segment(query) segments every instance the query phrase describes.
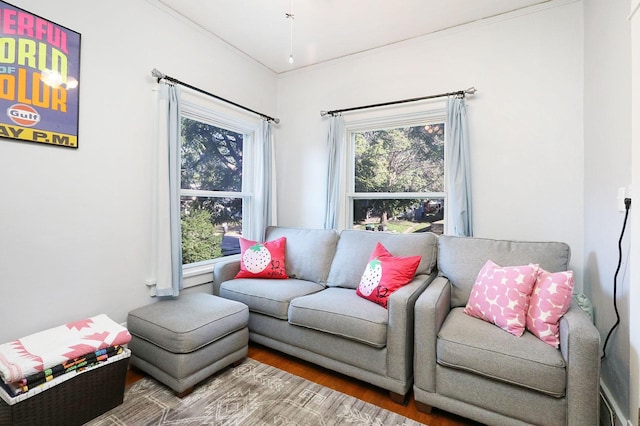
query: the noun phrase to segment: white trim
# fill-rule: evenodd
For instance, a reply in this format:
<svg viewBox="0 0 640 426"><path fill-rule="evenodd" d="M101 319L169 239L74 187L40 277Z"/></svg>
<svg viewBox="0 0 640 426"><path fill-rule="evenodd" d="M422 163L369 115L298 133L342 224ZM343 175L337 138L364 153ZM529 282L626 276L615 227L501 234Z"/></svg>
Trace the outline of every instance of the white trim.
<svg viewBox="0 0 640 426"><path fill-rule="evenodd" d="M355 193L356 192L347 193L347 198L358 199L403 199L426 198L446 198L446 192L375 192L371 192L367 193L363 192Z"/></svg>
<svg viewBox="0 0 640 426"><path fill-rule="evenodd" d="M625 414L622 411L613 395L609 389L605 384L601 377L600 382L600 387L603 394L613 410L614 416L616 420L616 424L611 426L631 426L632 424L631 420L627 419Z"/></svg>
<svg viewBox="0 0 640 426"><path fill-rule="evenodd" d="M637 11L640 9L640 0L636 0L636 4L634 6L632 3L632 9L630 14L627 19L628 20L632 20Z"/></svg>
<svg viewBox="0 0 640 426"><path fill-rule="evenodd" d="M240 254L221 257L208 261L200 262L187 265L183 265L183 289L185 289L213 282L213 273L216 263L235 259L240 260ZM145 283L149 291L149 296L153 297L157 296L156 289L156 281L148 278Z"/></svg>

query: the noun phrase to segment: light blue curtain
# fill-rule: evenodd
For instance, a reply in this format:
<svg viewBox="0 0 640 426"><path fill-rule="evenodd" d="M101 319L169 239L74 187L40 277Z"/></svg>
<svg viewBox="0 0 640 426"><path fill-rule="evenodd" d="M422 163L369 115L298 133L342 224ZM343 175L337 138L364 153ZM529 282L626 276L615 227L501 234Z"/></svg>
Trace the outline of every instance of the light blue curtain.
<svg viewBox="0 0 640 426"><path fill-rule="evenodd" d="M248 238L257 241L264 241L266 227L276 224L275 195L275 190L274 183L275 181L273 161L273 144L272 123L267 120L262 121L261 133L257 135L256 148L255 189L254 194L255 211L256 217L254 222L251 227L252 233Z"/></svg>
<svg viewBox="0 0 640 426"><path fill-rule="evenodd" d="M330 117L328 136L327 140L329 151L329 156L327 180L327 189L325 218L324 229L337 229L341 195L341 185L343 169L342 160L344 153L344 148L345 128L343 116L338 115Z"/></svg>
<svg viewBox="0 0 640 426"><path fill-rule="evenodd" d="M180 213L180 175L181 161L180 156L181 144L180 140L181 126L180 93L179 87L162 81L159 86L159 97L158 124L156 144L157 161L156 188L154 212L155 234L154 242L155 292L157 296L177 297L182 287L182 259Z"/></svg>
<svg viewBox="0 0 640 426"><path fill-rule="evenodd" d="M447 140L445 145L448 170L447 187L447 210L448 234L462 236L473 236L472 222L472 206L470 176L469 137L465 99L461 97L449 97L447 101L447 119L446 124Z"/></svg>

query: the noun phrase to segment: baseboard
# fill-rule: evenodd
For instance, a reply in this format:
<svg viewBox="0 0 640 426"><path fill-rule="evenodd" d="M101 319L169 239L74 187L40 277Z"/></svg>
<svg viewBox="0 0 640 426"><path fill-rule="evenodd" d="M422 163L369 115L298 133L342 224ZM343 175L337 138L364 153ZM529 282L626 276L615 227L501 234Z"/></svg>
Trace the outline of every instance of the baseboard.
<svg viewBox="0 0 640 426"><path fill-rule="evenodd" d="M630 420L626 418L626 414L622 412L616 400L611 392L601 379L600 384L601 395L600 396L601 403L600 412L600 423L604 425L619 426L632 426L633 424ZM613 415L613 425L610 420L604 421L602 419L610 419Z"/></svg>

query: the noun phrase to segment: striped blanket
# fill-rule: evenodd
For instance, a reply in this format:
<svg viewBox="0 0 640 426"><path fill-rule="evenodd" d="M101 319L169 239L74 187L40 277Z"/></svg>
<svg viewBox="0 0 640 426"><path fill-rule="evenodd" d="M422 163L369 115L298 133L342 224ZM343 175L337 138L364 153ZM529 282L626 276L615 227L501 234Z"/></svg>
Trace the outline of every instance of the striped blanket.
<svg viewBox="0 0 640 426"><path fill-rule="evenodd" d="M28 377L85 355L114 346L124 345L132 339L128 330L105 315L101 315L63 325L30 335L17 340L0 345L0 378L6 383L17 382Z"/></svg>

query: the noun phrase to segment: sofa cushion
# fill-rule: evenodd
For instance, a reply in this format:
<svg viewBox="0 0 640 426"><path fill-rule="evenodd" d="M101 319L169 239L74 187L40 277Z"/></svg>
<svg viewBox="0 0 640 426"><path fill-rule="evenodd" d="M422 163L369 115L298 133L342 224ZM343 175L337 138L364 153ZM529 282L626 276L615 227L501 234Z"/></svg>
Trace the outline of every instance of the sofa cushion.
<svg viewBox="0 0 640 426"><path fill-rule="evenodd" d="M244 279L235 279L222 283L220 289L220 296L229 299L241 302L248 306L251 312L256 312L274 317L280 319L286 320L290 301L297 297L314 293L324 289L323 285L309 281L293 279L283 280L259 279Z"/></svg>
<svg viewBox="0 0 640 426"><path fill-rule="evenodd" d="M523 334L526 326L526 318L530 295L536 282L539 269L537 265L506 266L502 267L489 260L483 267L479 273L463 313L492 323L518 337Z"/></svg>
<svg viewBox="0 0 640 426"><path fill-rule="evenodd" d="M454 308L447 317L440 330L437 341L437 362L441 365L462 370L509 383L557 397L564 396L566 388L566 365L560 351L543 342L526 331L520 338L484 321L469 316L463 313L463 308Z"/></svg>
<svg viewBox="0 0 640 426"><path fill-rule="evenodd" d="M245 239L240 237L239 239L241 250L241 255L240 270L235 278L259 278L286 279L288 278L285 267L285 260L286 238L284 237L262 243Z"/></svg>
<svg viewBox="0 0 640 426"><path fill-rule="evenodd" d="M526 322L526 328L538 338L556 348L559 347L559 323L560 319L568 310L571 303L574 284L573 271L568 271L552 273L542 269L539 272L530 300Z"/></svg>
<svg viewBox="0 0 640 426"><path fill-rule="evenodd" d="M273 240L282 237L286 237L286 272L289 277L324 284L326 283L329 270L335 252L338 235L336 231L323 229L305 229L281 227L268 227L266 231L266 240Z"/></svg>
<svg viewBox="0 0 640 426"><path fill-rule="evenodd" d="M435 267L438 236L428 233L397 234L386 232L377 232L357 230L343 230L340 235L335 254L327 282L327 286L356 289L369 260L370 255L379 241L395 256L400 256L404 257L420 255L422 258L415 273L429 275Z"/></svg>
<svg viewBox="0 0 640 426"><path fill-rule="evenodd" d="M456 307L465 306L479 271L488 260L492 260L496 263L502 265L519 265L533 263L551 272L567 271L570 258L570 249L567 244L558 242L523 242L463 237L447 236L443 235L438 238L438 248L437 255L439 274L448 278L452 285L451 306Z"/></svg>
<svg viewBox="0 0 640 426"><path fill-rule="evenodd" d="M325 290L309 295L296 298L291 302L289 310L289 323L295 325L309 328L323 332L333 334L378 348L386 346L387 339L388 311L379 305L370 302L356 295L355 290L340 288L326 288Z"/></svg>

